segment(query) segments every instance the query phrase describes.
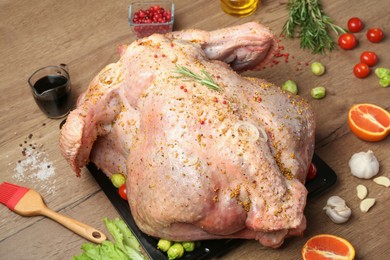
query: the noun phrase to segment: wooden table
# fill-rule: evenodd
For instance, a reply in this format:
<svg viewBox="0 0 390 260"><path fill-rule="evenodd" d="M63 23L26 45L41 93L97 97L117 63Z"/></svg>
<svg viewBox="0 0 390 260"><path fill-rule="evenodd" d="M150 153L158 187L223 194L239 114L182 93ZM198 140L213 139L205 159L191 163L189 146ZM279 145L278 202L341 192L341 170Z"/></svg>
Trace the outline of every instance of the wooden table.
<svg viewBox="0 0 390 260"><path fill-rule="evenodd" d="M1 77L0 148L1 182L6 181L33 188L42 194L48 206L61 213L87 223L101 230L105 230L102 217L115 218L119 215L89 173L84 169L81 178L77 178L60 154L58 140L60 120L52 120L45 117L34 103L27 81L31 73L39 67L64 63L68 64L76 96L85 90L93 76L108 63L115 62L118 58L116 46L134 41L134 37L127 23L128 1L95 1L1 0L0 5L0 73ZM390 88L381 88L375 75L371 75L365 79L356 79L352 73L352 69L362 51L373 50L380 56L379 66L390 67L389 19L390 1L385 0L371 1L357 0L353 1L322 1L326 13L334 19L336 23L345 27L348 19L353 16L362 18L366 26L365 31L355 34L360 42L358 47L351 51L335 50L325 55L313 55L309 51L300 49L298 40L282 39L281 44L290 55L289 63L282 62L259 72L250 72L249 75L264 78L279 85L289 78L295 80L299 86L299 94L307 98L315 109L318 127L316 133L316 153L338 173L338 181L336 185L316 198L309 200L306 209L308 224L304 237L291 238L279 249L275 250L261 247L255 240L246 242L223 257L225 259L299 259L301 247L309 237L323 232L345 237L356 247L357 259L390 259L389 231L390 227L390 191L370 180L357 179L350 174L348 161L353 153L372 149L382 165L379 174L390 177L390 137L378 143L365 142L355 137L349 129L347 122L347 112L351 104L369 102L390 109ZM10 211L4 206L0 206L0 259L69 259L74 255L81 253L80 246L86 241L53 221L40 217L24 218ZM287 17L286 0L271 1L265 0L253 15L243 18L232 17L221 12L218 1L202 1L176 0L175 29L196 28L210 30L254 20L268 25L278 36ZM354 214L348 223L338 225L331 222L322 209L330 195L338 195L344 198ZM362 183L369 188L369 196L377 199L376 205L367 213L361 213L355 187ZM369 43L364 35L368 27L382 27L387 37L383 42L376 44ZM320 77L313 76L306 63L321 61L327 68L326 74ZM310 97L310 89L317 85L326 86L328 93L325 99L315 100ZM23 150L32 152L36 162L26 160ZM44 167L38 174L34 167Z"/></svg>

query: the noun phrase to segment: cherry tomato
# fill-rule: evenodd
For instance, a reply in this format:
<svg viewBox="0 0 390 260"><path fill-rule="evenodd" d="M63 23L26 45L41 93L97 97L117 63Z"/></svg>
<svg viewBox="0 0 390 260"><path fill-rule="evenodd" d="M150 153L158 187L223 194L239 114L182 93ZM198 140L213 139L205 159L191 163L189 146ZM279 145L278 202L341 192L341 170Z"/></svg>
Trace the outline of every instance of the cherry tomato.
<svg viewBox="0 0 390 260"><path fill-rule="evenodd" d="M353 18L349 19L347 24L350 32L356 33L362 30L363 29L363 25L362 21L359 18L355 17L351 17Z"/></svg>
<svg viewBox="0 0 390 260"><path fill-rule="evenodd" d="M126 184L123 184L123 185L119 187L118 192L121 198L125 200L128 200L127 195L127 193Z"/></svg>
<svg viewBox="0 0 390 260"><path fill-rule="evenodd" d="M364 51L360 56L360 61L367 64L367 65L371 67L372 66L376 65L376 64L378 60L377 56L375 52L368 51Z"/></svg>
<svg viewBox="0 0 390 260"><path fill-rule="evenodd" d="M341 48L345 50L350 50L354 48L356 46L357 42L356 38L353 34L349 33L345 33L339 36L338 43Z"/></svg>
<svg viewBox="0 0 390 260"><path fill-rule="evenodd" d="M368 76L370 74L370 70L369 66L365 63L361 62L361 63L356 64L353 69L353 71L356 77L360 78L364 78Z"/></svg>
<svg viewBox="0 0 390 260"><path fill-rule="evenodd" d="M367 32L367 34L366 35L368 40L374 43L378 43L381 42L384 36L384 35L383 31L379 28L370 28Z"/></svg>
<svg viewBox="0 0 390 260"><path fill-rule="evenodd" d="M309 166L308 172L306 180L308 181L312 180L316 177L317 173L317 169L314 163L311 163Z"/></svg>

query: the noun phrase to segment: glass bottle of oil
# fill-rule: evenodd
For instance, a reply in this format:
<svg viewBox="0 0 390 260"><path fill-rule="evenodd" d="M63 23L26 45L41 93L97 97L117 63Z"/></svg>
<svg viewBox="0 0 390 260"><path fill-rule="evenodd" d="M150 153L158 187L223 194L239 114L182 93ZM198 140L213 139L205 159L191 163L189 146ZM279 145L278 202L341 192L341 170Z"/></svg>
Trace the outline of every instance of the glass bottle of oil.
<svg viewBox="0 0 390 260"><path fill-rule="evenodd" d="M220 0L220 4L223 11L228 14L241 17L247 16L253 13L257 8L260 3L261 0Z"/></svg>

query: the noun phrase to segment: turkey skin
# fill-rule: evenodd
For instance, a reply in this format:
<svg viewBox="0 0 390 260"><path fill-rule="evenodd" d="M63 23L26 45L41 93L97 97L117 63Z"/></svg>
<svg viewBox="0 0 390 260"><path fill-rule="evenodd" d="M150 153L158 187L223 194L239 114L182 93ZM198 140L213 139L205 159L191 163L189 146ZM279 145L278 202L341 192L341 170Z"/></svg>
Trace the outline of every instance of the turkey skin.
<svg viewBox="0 0 390 260"><path fill-rule="evenodd" d="M275 37L269 29L253 22L209 32L197 30L179 31L164 35L155 34L119 48L120 59L102 69L79 98L75 109L69 114L60 134L60 146L63 155L77 174L87 163L92 162L108 176L120 172L127 176L128 200L132 215L138 227L146 234L161 238L178 241L233 238L255 239L265 246L278 248L287 236L301 235L306 227L304 212L307 194L304 184L309 165L313 156L315 123L313 110L303 98L283 91L278 87L262 79L241 76L238 72L260 69L272 58L276 45Z"/></svg>

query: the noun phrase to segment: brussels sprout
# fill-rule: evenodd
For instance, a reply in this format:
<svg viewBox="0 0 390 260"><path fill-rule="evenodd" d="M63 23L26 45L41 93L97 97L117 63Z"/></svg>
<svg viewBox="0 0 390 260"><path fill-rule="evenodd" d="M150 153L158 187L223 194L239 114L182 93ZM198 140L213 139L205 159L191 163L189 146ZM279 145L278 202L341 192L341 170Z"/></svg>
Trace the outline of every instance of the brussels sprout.
<svg viewBox="0 0 390 260"><path fill-rule="evenodd" d="M181 243L176 242L169 248L167 252L168 258L169 259L176 259L182 257L184 253L184 249Z"/></svg>
<svg viewBox="0 0 390 260"><path fill-rule="evenodd" d="M195 242L189 241L187 242L182 242L182 245L184 249L186 252L190 252L194 251L195 247Z"/></svg>
<svg viewBox="0 0 390 260"><path fill-rule="evenodd" d="M390 84L390 69L386 68L377 68L375 71L376 76L380 79L379 84L383 87L388 87Z"/></svg>
<svg viewBox="0 0 390 260"><path fill-rule="evenodd" d="M383 87L388 87L390 84L390 76L385 76L381 78L379 82L379 84Z"/></svg>
<svg viewBox="0 0 390 260"><path fill-rule="evenodd" d="M377 77L381 78L385 76L390 76L390 69L386 68L376 68L375 73L377 76Z"/></svg>
<svg viewBox="0 0 390 260"><path fill-rule="evenodd" d="M325 97L326 93L326 91L325 87L321 86L317 86L319 87L312 88L311 91L311 96L315 99L320 99L324 97Z"/></svg>
<svg viewBox="0 0 390 260"><path fill-rule="evenodd" d="M157 248L164 252L167 252L170 247L171 247L172 243L172 242L168 240L161 239L158 241Z"/></svg>
<svg viewBox="0 0 390 260"><path fill-rule="evenodd" d="M282 89L290 92L294 94L297 94L298 92L298 88L295 82L291 80L287 80L282 86Z"/></svg>
<svg viewBox="0 0 390 260"><path fill-rule="evenodd" d="M126 180L125 176L123 174L119 173L116 173L111 176L111 181L113 185L117 188L121 187L124 183L125 185Z"/></svg>
<svg viewBox="0 0 390 260"><path fill-rule="evenodd" d="M324 65L319 62L315 62L311 64L311 70L314 75L320 76L324 74L325 73L325 69Z"/></svg>

